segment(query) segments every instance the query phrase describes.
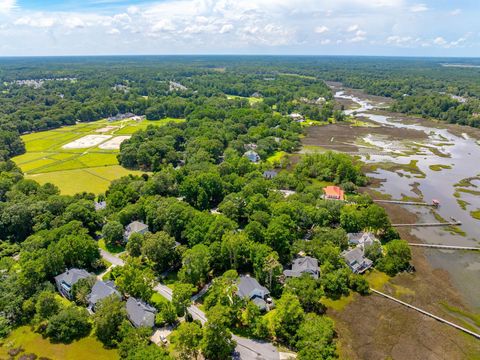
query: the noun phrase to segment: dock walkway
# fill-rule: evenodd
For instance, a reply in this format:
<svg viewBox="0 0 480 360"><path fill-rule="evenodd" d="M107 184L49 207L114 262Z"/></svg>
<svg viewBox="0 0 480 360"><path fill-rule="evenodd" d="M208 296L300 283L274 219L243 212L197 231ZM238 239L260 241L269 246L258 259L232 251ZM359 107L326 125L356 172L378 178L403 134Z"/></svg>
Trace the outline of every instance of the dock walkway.
<svg viewBox="0 0 480 360"><path fill-rule="evenodd" d="M392 227L426 227L445 226L459 226L463 224L459 221L454 221L450 222L446 222L430 223L420 223L400 224L392 224Z"/></svg>
<svg viewBox="0 0 480 360"><path fill-rule="evenodd" d="M405 205L427 206L437 207L439 205L438 204L431 202L433 203L421 202L410 201L392 200L383 200L379 199L377 200L373 200L373 202L378 203L396 204Z"/></svg>
<svg viewBox="0 0 480 360"><path fill-rule="evenodd" d="M411 246L434 248L450 250L459 250L476 251L480 251L480 247L460 246L445 245L439 244L433 244L413 243L407 243Z"/></svg>
<svg viewBox="0 0 480 360"><path fill-rule="evenodd" d="M475 338L480 339L480 334L474 332L470 330L449 321L410 304L409 304L391 296L371 288L372 292L391 300L404 306L414 310L443 323L455 328L475 337Z"/></svg>

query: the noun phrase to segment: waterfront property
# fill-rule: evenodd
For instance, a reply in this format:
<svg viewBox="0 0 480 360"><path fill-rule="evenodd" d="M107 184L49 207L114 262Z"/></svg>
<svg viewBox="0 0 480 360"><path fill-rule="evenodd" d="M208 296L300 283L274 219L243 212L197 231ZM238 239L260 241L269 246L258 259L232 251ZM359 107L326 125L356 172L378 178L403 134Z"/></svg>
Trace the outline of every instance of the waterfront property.
<svg viewBox="0 0 480 360"><path fill-rule="evenodd" d="M358 247L353 248L355 249L347 250L343 251L341 255L344 259L348 267L355 273L362 273L364 272L373 266L373 262L369 259L365 257L362 248Z"/></svg>
<svg viewBox="0 0 480 360"><path fill-rule="evenodd" d="M262 310L268 310L269 306L272 302L269 296L270 293L268 289L258 283L256 279L249 276L248 274L244 276L240 276L240 280L238 284L238 289L237 294L238 296L247 300L250 300L258 306Z"/></svg>
<svg viewBox="0 0 480 360"><path fill-rule="evenodd" d="M142 222L138 221L134 221L127 225L127 226L125 230L124 237L125 241L129 241L128 240L132 234L136 233L144 235L149 230L148 225L147 225Z"/></svg>
<svg viewBox="0 0 480 360"><path fill-rule="evenodd" d="M157 311L154 307L148 304L141 300L137 299L131 296L126 302L126 306L127 316L131 323L136 327L144 327L153 328L155 324L155 318Z"/></svg>
<svg viewBox="0 0 480 360"><path fill-rule="evenodd" d="M318 260L308 256L300 257L294 260L292 264L292 270L284 270L283 274L287 277L299 277L303 274L310 274L313 278L317 279L319 278L320 270L318 264Z"/></svg>
<svg viewBox="0 0 480 360"><path fill-rule="evenodd" d="M72 268L59 275L55 277L55 282L58 290L62 295L68 299L72 299L72 294L71 292L72 288L79 280L87 278L92 275L83 269Z"/></svg>
<svg viewBox="0 0 480 360"><path fill-rule="evenodd" d="M268 170L263 172L263 176L265 179L269 179L270 180L274 178L278 175L276 171L272 170Z"/></svg>
<svg viewBox="0 0 480 360"><path fill-rule="evenodd" d="M349 244L354 245L360 247L363 251L370 246L371 246L375 243L380 243L373 233L369 232L362 232L358 233L351 233L347 234L348 238Z"/></svg>
<svg viewBox="0 0 480 360"><path fill-rule="evenodd" d="M298 113L293 113L288 115L293 121L298 122L304 122L305 120L304 116Z"/></svg>
<svg viewBox="0 0 480 360"><path fill-rule="evenodd" d="M336 186L328 186L323 189L325 199L334 200L339 200L344 201L345 199L344 192L340 187Z"/></svg>

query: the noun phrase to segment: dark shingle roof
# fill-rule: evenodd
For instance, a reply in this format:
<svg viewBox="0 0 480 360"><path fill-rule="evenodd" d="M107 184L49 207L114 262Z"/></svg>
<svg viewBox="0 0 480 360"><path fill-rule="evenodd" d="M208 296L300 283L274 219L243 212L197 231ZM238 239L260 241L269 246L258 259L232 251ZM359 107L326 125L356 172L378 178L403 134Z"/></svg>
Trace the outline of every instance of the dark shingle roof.
<svg viewBox="0 0 480 360"><path fill-rule="evenodd" d="M92 274L88 273L85 269L72 268L63 273L58 275L54 278L57 283L64 283L70 286L72 286L81 279L87 278Z"/></svg>
<svg viewBox="0 0 480 360"><path fill-rule="evenodd" d="M269 290L266 288L260 285L256 279L249 276L240 276L240 280L238 284L238 290L237 294L241 297L250 299L256 295L263 297L269 294Z"/></svg>
<svg viewBox="0 0 480 360"><path fill-rule="evenodd" d="M318 278L319 268L317 259L311 257L305 256L307 257L302 257L295 259L292 265L292 270L285 270L284 275L288 277L300 277L304 273L311 274L314 278Z"/></svg>
<svg viewBox="0 0 480 360"><path fill-rule="evenodd" d="M277 172L273 170L266 170L268 171L264 171L263 174L264 178L271 179L276 177L277 176Z"/></svg>
<svg viewBox="0 0 480 360"><path fill-rule="evenodd" d="M157 312L155 308L141 300L131 297L127 300L126 307L128 317L135 327L147 327L152 328L155 324L155 316Z"/></svg>
<svg viewBox="0 0 480 360"><path fill-rule="evenodd" d="M148 230L148 225L144 224L143 222L137 221L132 221L127 227L127 231L131 232L129 233L140 232L146 230Z"/></svg>
<svg viewBox="0 0 480 360"><path fill-rule="evenodd" d="M90 305L95 305L99 301L113 294L117 295L118 297L122 297L121 296L118 290L117 290L113 281L109 281L103 282L105 281L98 280L92 288L91 292L88 297L88 301Z"/></svg>

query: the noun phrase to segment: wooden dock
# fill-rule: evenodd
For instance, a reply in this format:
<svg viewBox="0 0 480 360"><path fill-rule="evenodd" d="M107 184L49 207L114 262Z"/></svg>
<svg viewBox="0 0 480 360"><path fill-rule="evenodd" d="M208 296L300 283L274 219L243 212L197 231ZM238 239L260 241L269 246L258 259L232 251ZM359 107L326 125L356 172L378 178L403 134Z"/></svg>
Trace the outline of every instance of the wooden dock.
<svg viewBox="0 0 480 360"><path fill-rule="evenodd" d="M459 226L463 224L459 221L454 221L450 222L446 222L430 223L421 223L401 224L392 224L392 227L431 227L450 226Z"/></svg>
<svg viewBox="0 0 480 360"><path fill-rule="evenodd" d="M430 248L434 248L450 250L457 250L476 251L480 251L480 247L460 246L445 245L437 244L433 244L413 243L407 243L411 246L422 247Z"/></svg>
<svg viewBox="0 0 480 360"><path fill-rule="evenodd" d="M443 323L455 328L468 334L475 337L475 338L480 339L480 334L465 328L449 321L433 314L426 311L417 307L402 301L391 296L371 288L370 290L374 293L391 300L404 306L408 308L412 309L436 320Z"/></svg>
<svg viewBox="0 0 480 360"><path fill-rule="evenodd" d="M420 202L411 201L391 200L384 200L378 199L380 200L373 200L373 202L378 203L394 204L405 205L424 206L429 206L436 207L439 205L434 203Z"/></svg>

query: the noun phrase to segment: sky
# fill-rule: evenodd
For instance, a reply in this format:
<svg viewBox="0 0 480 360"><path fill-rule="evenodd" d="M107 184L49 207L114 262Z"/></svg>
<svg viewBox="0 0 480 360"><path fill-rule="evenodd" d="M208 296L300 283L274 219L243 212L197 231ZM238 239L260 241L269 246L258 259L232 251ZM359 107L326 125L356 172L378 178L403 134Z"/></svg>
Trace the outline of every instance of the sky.
<svg viewBox="0 0 480 360"><path fill-rule="evenodd" d="M480 57L480 0L183 0L0 0L0 56L100 55L227 54L344 55L420 56Z"/></svg>

